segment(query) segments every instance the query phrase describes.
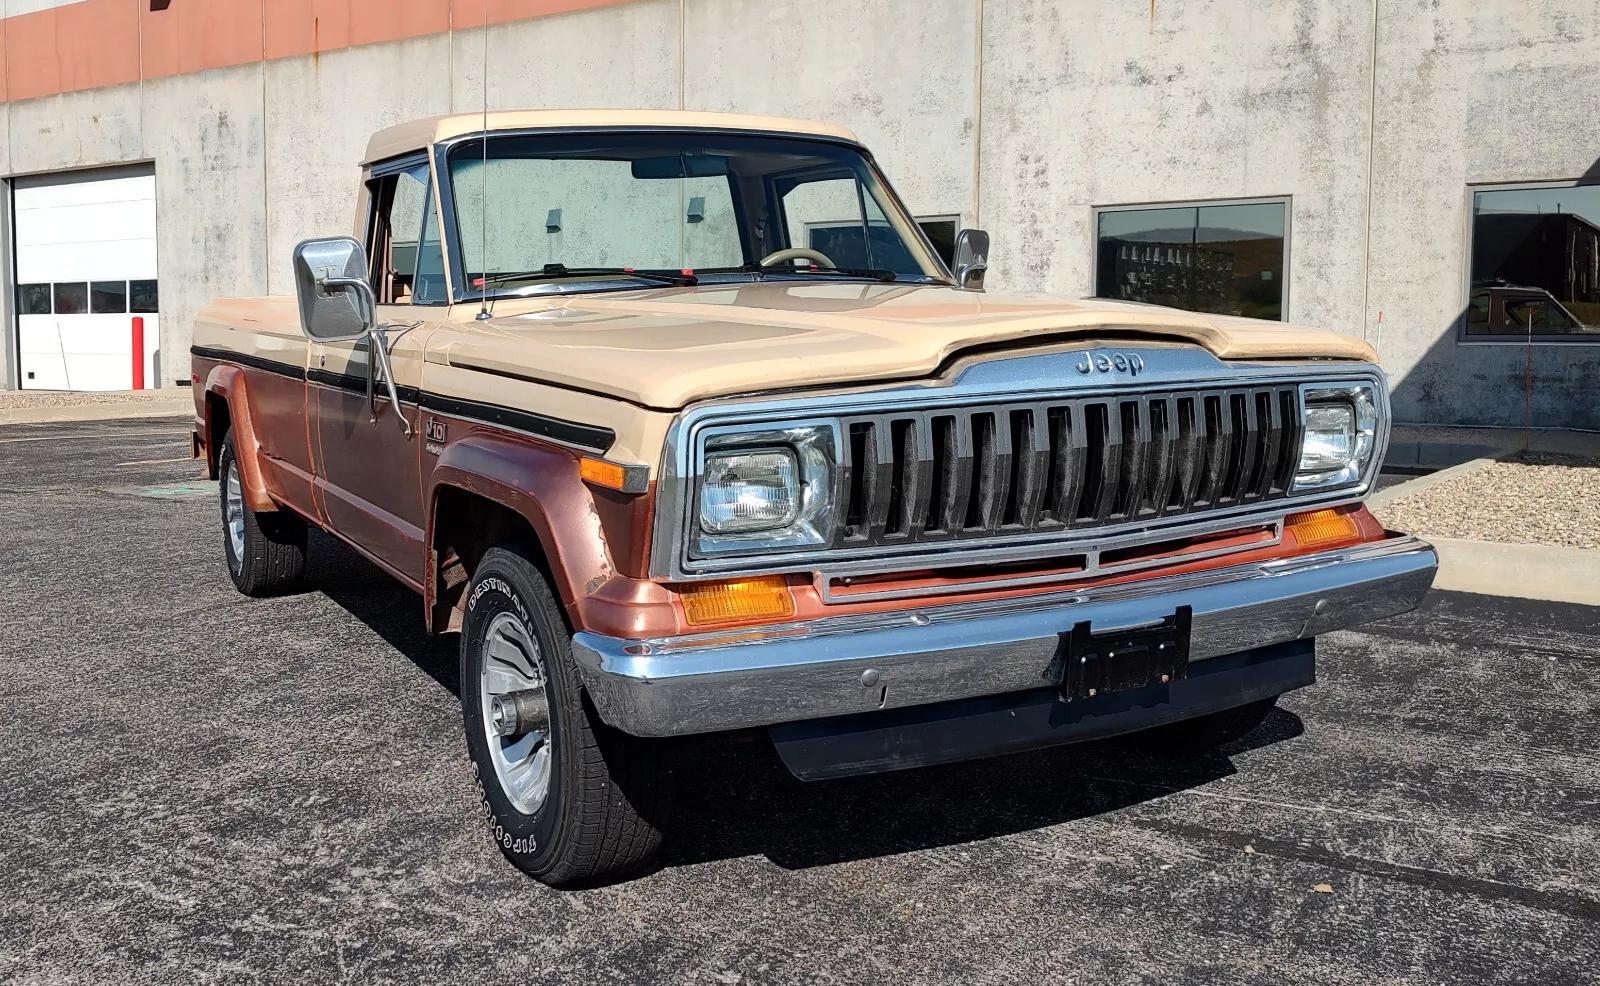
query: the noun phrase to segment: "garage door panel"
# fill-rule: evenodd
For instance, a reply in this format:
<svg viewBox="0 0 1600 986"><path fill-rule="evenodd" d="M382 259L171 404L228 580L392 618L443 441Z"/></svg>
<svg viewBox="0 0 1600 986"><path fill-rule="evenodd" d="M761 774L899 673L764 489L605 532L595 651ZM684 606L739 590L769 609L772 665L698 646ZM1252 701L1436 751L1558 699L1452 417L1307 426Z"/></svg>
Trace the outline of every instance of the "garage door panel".
<svg viewBox="0 0 1600 986"><path fill-rule="evenodd" d="M42 283L68 281L150 279L157 277L154 253L155 240L93 243L53 245L18 251L17 283Z"/></svg>
<svg viewBox="0 0 1600 986"><path fill-rule="evenodd" d="M117 177L63 176L58 180L25 179L14 192L17 283L59 285L158 279L154 174L127 175ZM56 312L19 318L19 360L24 386L97 390L130 388L135 381L132 330L133 313ZM159 347L159 324L155 313L139 313L144 320L144 379L148 385L159 386L151 356Z"/></svg>

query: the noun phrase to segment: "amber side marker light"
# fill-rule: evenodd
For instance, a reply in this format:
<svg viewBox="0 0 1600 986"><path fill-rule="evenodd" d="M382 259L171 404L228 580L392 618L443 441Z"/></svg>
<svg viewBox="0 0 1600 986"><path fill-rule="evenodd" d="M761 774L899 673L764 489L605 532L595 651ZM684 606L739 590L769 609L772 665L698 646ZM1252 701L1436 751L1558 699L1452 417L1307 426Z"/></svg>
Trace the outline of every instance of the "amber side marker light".
<svg viewBox="0 0 1600 986"><path fill-rule="evenodd" d="M594 485L627 493L644 493L648 485L648 469L641 465L628 465L592 457L581 457L580 462L580 475L583 480Z"/></svg>
<svg viewBox="0 0 1600 986"><path fill-rule="evenodd" d="M692 625L701 625L793 616L795 609L794 599L783 577L766 577L722 582L697 583L683 586L680 593L687 621Z"/></svg>
<svg viewBox="0 0 1600 986"><path fill-rule="evenodd" d="M1352 514L1331 508L1288 516L1285 526L1293 532L1299 545L1303 548L1322 548L1355 543L1361 539L1360 529Z"/></svg>

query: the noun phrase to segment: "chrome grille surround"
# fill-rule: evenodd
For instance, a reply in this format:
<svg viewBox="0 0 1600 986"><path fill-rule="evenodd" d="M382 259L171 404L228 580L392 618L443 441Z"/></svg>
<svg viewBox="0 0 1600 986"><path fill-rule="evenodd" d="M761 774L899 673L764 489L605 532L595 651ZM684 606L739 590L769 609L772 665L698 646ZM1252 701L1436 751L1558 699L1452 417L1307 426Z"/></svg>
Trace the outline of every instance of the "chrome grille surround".
<svg viewBox="0 0 1600 986"><path fill-rule="evenodd" d="M781 397L710 401L683 411L670 429L658 482L651 575L676 581L776 572L819 572L825 594L831 579L957 565L998 564L1074 556L1084 575L1146 567L1137 563L1102 566L1100 556L1116 549L1258 525L1279 537L1286 513L1359 501L1381 467L1389 426L1386 379L1376 365L1340 361L1224 362L1196 346L1132 341L1118 346L1073 345L961 360L937 380ZM693 513L705 435L767 431L799 421L832 427L835 453L833 524L821 546L781 552L755 541L747 552L697 557ZM1376 450L1364 484L1330 491L1291 494L1303 420L1305 389L1344 385L1371 385L1380 409ZM1139 372L1106 373L1097 369L1137 354Z"/></svg>

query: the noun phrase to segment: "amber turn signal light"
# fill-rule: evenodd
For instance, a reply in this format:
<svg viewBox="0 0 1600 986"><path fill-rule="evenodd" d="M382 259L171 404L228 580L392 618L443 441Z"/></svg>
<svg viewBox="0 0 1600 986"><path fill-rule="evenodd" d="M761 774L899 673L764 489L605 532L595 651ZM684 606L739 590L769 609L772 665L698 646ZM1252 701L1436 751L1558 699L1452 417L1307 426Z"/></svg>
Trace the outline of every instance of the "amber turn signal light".
<svg viewBox="0 0 1600 986"><path fill-rule="evenodd" d="M765 577L722 582L698 583L682 586L680 594L688 624L699 625L786 617L794 615L795 603L785 579L781 577Z"/></svg>
<svg viewBox="0 0 1600 986"><path fill-rule="evenodd" d="M1360 528L1350 513L1334 509L1325 509L1288 516L1286 523L1287 528L1293 532L1300 547L1310 549L1354 543L1361 539Z"/></svg>
<svg viewBox="0 0 1600 986"><path fill-rule="evenodd" d="M580 475L583 480L594 485L627 493L644 493L648 484L648 470L643 466L622 464L592 457L581 457L580 462Z"/></svg>

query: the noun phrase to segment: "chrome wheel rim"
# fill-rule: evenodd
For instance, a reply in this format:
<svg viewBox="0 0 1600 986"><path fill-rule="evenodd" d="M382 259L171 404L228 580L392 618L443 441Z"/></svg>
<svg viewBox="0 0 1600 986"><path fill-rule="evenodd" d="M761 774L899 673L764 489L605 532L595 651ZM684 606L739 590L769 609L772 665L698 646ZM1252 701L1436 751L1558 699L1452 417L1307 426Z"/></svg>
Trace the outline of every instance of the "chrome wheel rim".
<svg viewBox="0 0 1600 986"><path fill-rule="evenodd" d="M542 698L547 679L538 643L520 617L512 612L501 612L492 619L486 633L479 685L482 722L487 746L501 790L520 813L535 815L546 801L551 783L553 740L548 727L513 735L502 735L496 723L495 698L522 692L537 692Z"/></svg>
<svg viewBox="0 0 1600 986"><path fill-rule="evenodd" d="M238 469L236 461L230 460L224 483L224 521L230 549L229 564L236 571L241 567L244 547L244 507Z"/></svg>

